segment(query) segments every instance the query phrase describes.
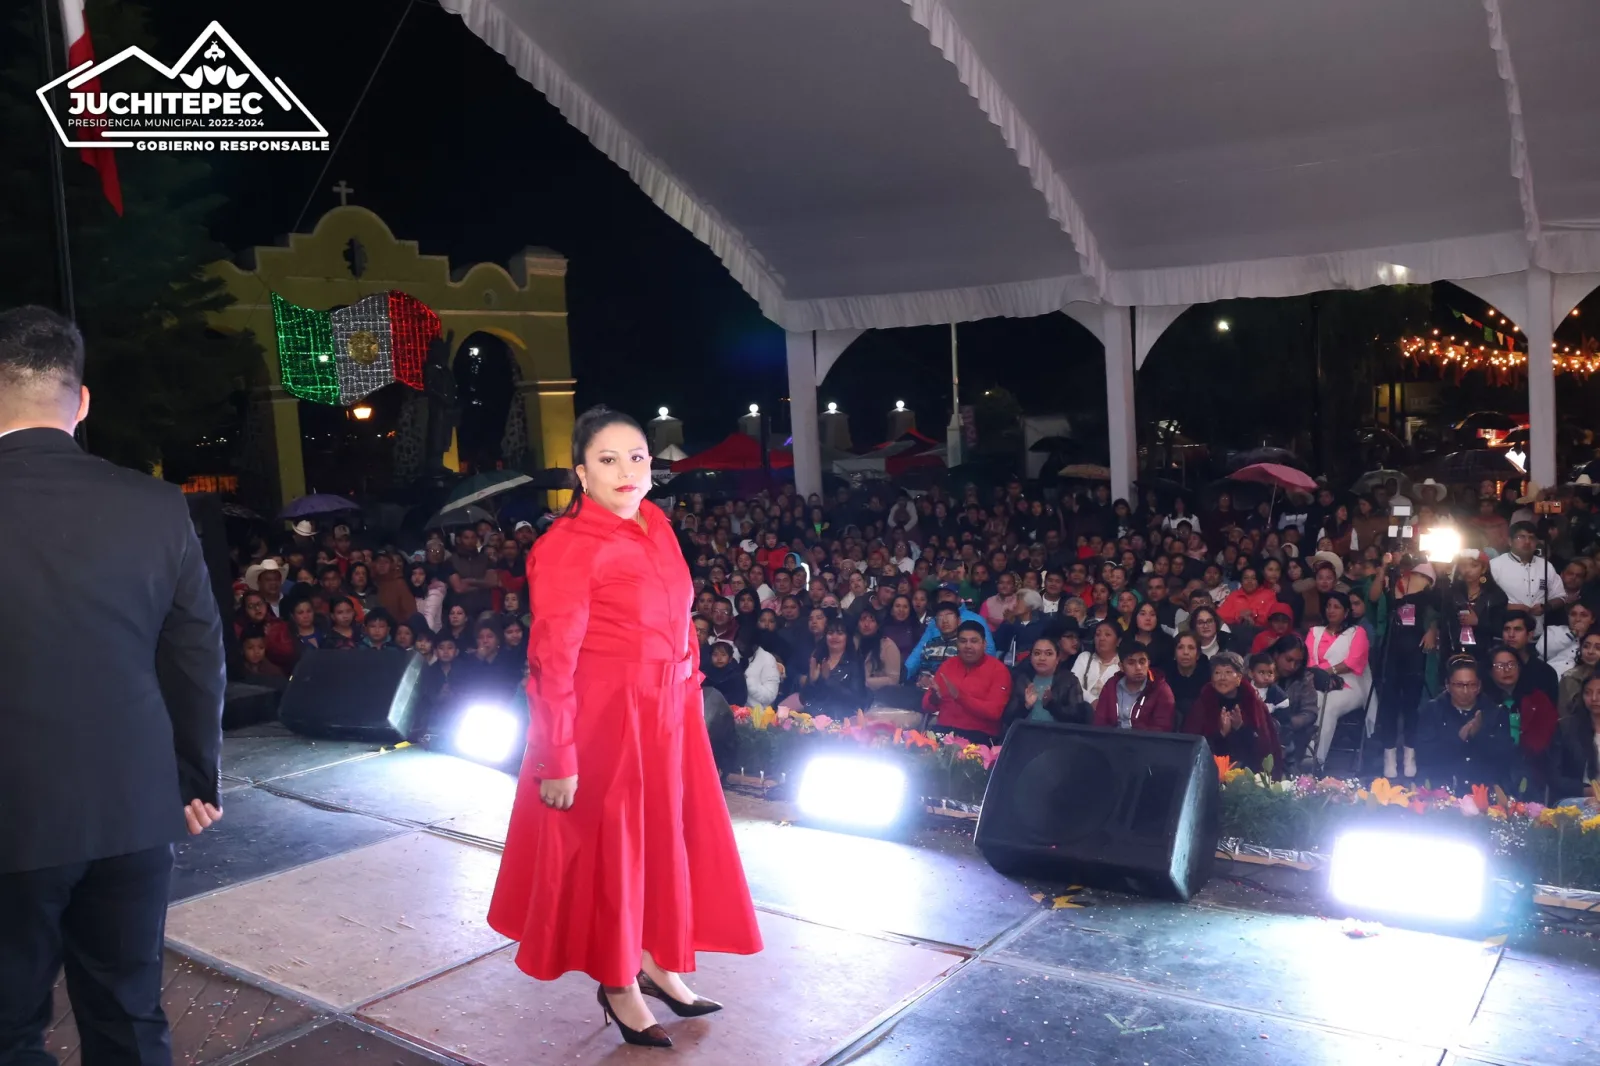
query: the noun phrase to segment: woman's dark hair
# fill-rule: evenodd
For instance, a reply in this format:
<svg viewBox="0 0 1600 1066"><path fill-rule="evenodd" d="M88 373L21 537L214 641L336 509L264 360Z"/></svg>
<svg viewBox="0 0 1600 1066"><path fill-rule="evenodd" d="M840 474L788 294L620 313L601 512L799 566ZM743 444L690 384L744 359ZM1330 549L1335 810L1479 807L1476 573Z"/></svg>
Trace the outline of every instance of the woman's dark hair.
<svg viewBox="0 0 1600 1066"><path fill-rule="evenodd" d="M612 425L624 425L630 427L644 436L644 432L638 421L626 414L602 404L591 407L578 416L574 424L572 436L572 468L583 465L587 449L599 432ZM580 488L575 489L569 503L559 517L572 517L579 513L584 495Z"/></svg>
<svg viewBox="0 0 1600 1066"><path fill-rule="evenodd" d="M826 637L836 633L846 637L845 647L841 657L850 659L854 654L848 627L837 610L829 608L817 608L825 611L827 619L821 638L817 640L813 656L818 661L824 661L830 656Z"/></svg>
<svg viewBox="0 0 1600 1066"><path fill-rule="evenodd" d="M354 589L355 585L353 580L355 572L359 569L366 576L366 583L365 588L370 591L373 587L370 570L365 563L358 562L351 564L347 576L347 580L350 588Z"/></svg>
<svg viewBox="0 0 1600 1066"><path fill-rule="evenodd" d="M1346 593L1336 590L1332 590L1323 597L1324 602L1324 606L1329 602L1337 602L1341 604L1345 610L1347 623L1351 610L1351 606L1350 597Z"/></svg>
<svg viewBox="0 0 1600 1066"><path fill-rule="evenodd" d="M868 669L874 672L880 672L883 668L881 650L884 638L881 628L881 623L875 613L865 610L856 617L856 632L852 636L851 641ZM865 637L860 631L860 620L870 615L879 625L879 630L873 637Z"/></svg>
<svg viewBox="0 0 1600 1066"><path fill-rule="evenodd" d="M1292 633L1286 633L1273 642L1266 650L1275 656L1298 650L1305 651L1305 645L1301 638Z"/></svg>

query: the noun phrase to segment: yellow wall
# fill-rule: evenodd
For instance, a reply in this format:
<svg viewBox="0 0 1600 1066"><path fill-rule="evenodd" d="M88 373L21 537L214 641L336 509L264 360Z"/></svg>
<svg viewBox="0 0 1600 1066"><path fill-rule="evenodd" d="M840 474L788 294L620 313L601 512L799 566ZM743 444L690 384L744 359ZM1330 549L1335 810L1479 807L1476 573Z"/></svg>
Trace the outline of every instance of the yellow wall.
<svg viewBox="0 0 1600 1066"><path fill-rule="evenodd" d="M417 242L398 239L378 215L362 207L351 205L334 208L321 217L310 234L290 234L288 246L259 246L246 253L244 266L225 260L210 265L209 271L224 281L236 302L210 318L215 329L253 331L266 354L267 385L257 401L270 403L277 451L279 491L284 503L306 492L297 400L282 390L270 293L275 292L293 304L321 310L349 304L370 294L401 289L439 313L446 335L453 331L457 350L474 331L488 331L506 340L520 366L530 442L542 466L565 465L574 416L572 379L565 306L566 258L548 249L528 248L505 266L479 262L453 276L447 256L421 255ZM352 277L345 253L352 237L361 243L367 260L361 278Z"/></svg>

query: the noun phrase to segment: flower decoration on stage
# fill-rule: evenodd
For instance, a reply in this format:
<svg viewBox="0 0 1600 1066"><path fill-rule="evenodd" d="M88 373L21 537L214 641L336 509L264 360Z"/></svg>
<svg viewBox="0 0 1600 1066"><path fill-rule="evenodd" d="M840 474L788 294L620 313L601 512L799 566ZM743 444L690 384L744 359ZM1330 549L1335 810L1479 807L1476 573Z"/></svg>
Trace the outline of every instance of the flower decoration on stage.
<svg viewBox="0 0 1600 1066"><path fill-rule="evenodd" d="M285 390L298 398L324 404L350 406L386 385L397 381L419 391L423 389L423 370L430 344L441 334L440 317L420 301L399 290L373 294L330 313L294 305L275 293L271 295L282 384Z"/></svg>
<svg viewBox="0 0 1600 1066"><path fill-rule="evenodd" d="M1501 788L1478 785L1461 794L1424 782L1411 790L1381 777L1368 783L1307 775L1275 778L1270 766L1259 772L1220 756L1214 760L1221 788L1220 840L1298 852L1327 852L1347 827L1436 823L1482 837L1496 854L1515 856L1543 883L1600 891L1600 793L1587 797L1584 806L1549 807L1510 796ZM843 718L771 707L734 707L738 777L766 787L797 771L814 754L837 745L859 746L882 758L901 760L924 800L937 809L945 800L970 813L981 801L1001 746L971 743L948 731L907 729L857 713Z"/></svg>

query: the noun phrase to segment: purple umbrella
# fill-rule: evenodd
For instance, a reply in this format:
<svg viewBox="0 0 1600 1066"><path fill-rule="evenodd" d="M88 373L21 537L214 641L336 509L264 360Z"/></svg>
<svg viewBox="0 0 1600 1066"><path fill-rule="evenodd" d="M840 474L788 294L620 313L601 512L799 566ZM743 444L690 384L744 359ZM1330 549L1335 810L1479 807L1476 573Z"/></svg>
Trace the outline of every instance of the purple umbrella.
<svg viewBox="0 0 1600 1066"><path fill-rule="evenodd" d="M285 519L302 518L315 515L349 511L360 511L360 506L338 495L314 494L301 497L293 501L280 512L279 517Z"/></svg>

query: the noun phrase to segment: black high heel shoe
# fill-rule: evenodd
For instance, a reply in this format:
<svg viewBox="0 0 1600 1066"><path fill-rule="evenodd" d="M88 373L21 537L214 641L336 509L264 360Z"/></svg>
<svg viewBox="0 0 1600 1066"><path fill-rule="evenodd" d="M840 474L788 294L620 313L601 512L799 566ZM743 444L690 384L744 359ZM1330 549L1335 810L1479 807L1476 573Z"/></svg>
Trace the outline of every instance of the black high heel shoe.
<svg viewBox="0 0 1600 1066"><path fill-rule="evenodd" d="M673 1046L671 1038L659 1024L653 1024L644 1030L640 1031L633 1030L623 1023L617 1017L606 996L604 986L600 984L597 988L597 1000L602 1009L606 1026L615 1022L626 1044L646 1047L669 1048Z"/></svg>
<svg viewBox="0 0 1600 1066"><path fill-rule="evenodd" d="M721 1003L697 996L692 1003L683 1003L670 996L642 970L637 979L641 993L658 999L664 1002L674 1014L680 1017L698 1017L719 1011L724 1008Z"/></svg>

